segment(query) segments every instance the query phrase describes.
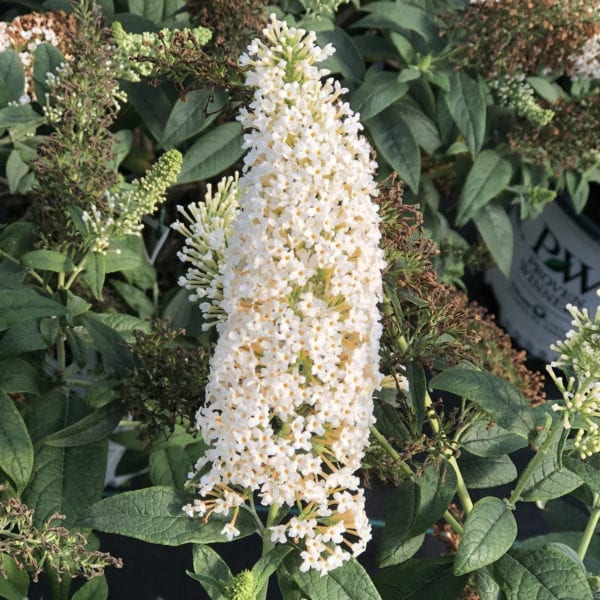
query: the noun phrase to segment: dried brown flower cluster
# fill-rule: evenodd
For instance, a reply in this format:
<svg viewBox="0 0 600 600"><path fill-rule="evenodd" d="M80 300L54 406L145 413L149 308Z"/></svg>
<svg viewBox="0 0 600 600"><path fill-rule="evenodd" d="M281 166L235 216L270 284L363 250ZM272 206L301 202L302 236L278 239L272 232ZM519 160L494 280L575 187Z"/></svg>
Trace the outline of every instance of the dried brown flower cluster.
<svg viewBox="0 0 600 600"><path fill-rule="evenodd" d="M33 54L36 47L43 43L48 43L58 48L67 61L72 59L72 46L69 34L75 27L74 15L61 11L44 13L33 13L19 16L8 22L0 22L0 52L9 49L15 50L19 55L24 68L26 80L26 87L25 91L31 98L35 98L33 86Z"/></svg>
<svg viewBox="0 0 600 600"><path fill-rule="evenodd" d="M468 6L465 10L454 13L446 20L445 32L457 40L463 51L460 55L462 60L490 79L520 73L535 74L545 69L553 72L561 72L570 68L573 56L579 55L586 41L599 31L600 23L600 4L595 0L481 0Z"/></svg>
<svg viewBox="0 0 600 600"><path fill-rule="evenodd" d="M0 500L0 555L5 554L11 557L19 568L31 570L33 582L37 581L42 570L47 569L55 573L60 581L63 574L73 577L83 577L89 579L103 574L106 566L123 567L123 561L107 553L87 550L88 540L79 532L72 532L53 523L64 519L64 515L54 514L40 527L34 526L34 511L22 503L20 499L14 497L7 500ZM1 559L0 561L0 576L6 577ZM0 493L5 489L0 485Z"/></svg>
<svg viewBox="0 0 600 600"><path fill-rule="evenodd" d="M237 62L238 54L226 46L223 38L213 36L211 44L203 47L189 30L182 30L173 32L173 39L167 44L161 32L157 33L158 41L152 44L148 43L150 54L141 53L131 58L135 61L152 64L155 75L151 81L152 85L158 85L165 79L173 83L182 99L192 90L200 88L219 89L227 91L231 100L245 98L246 93L244 83L245 77Z"/></svg>
<svg viewBox="0 0 600 600"><path fill-rule="evenodd" d="M567 169L585 171L591 167L600 163L600 139L598 135L600 128L600 95L592 95L580 100L560 99L552 103L540 101L541 106L553 109L555 115L550 123L540 129L526 119L518 119L516 126L509 135L510 149L538 163L550 166L556 175Z"/></svg>
<svg viewBox="0 0 600 600"><path fill-rule="evenodd" d="M484 308L469 300L467 296L453 286L441 282L430 261L438 251L433 241L424 236L422 215L416 207L403 204L401 186L393 182L381 190L382 236L388 267L384 277L387 300L383 310L382 360L384 372L401 372L402 365L414 360L435 369L442 368L467 360L486 371L506 379L518 387L534 405L544 400L542 374L531 372L525 365L526 352L518 352L512 347L509 336L498 326ZM401 336L405 341L401 344L397 343Z"/></svg>
<svg viewBox="0 0 600 600"><path fill-rule="evenodd" d="M158 84L161 79L167 79L174 84L183 99L188 91L202 87L214 89L218 88L228 92L230 103L238 101L245 102L249 97L244 85L245 77L238 63L238 58L252 39L260 36L267 21L264 11L267 0L188 0L188 9L193 22L212 31L212 38L208 44L201 46L188 31L176 32L170 45L163 42L152 45L152 57L142 54L133 59L142 62L151 62L158 75L152 83Z"/></svg>
<svg viewBox="0 0 600 600"><path fill-rule="evenodd" d="M188 8L193 19L200 25L209 28L213 33L213 39L216 43L226 47L237 56L241 55L250 41L254 38L259 37L267 22L265 11L268 0L188 0Z"/></svg>
<svg viewBox="0 0 600 600"><path fill-rule="evenodd" d="M152 330L148 335L138 331L134 332L135 342L131 347L136 357L136 367L123 386L122 397L133 418L142 422L148 437L152 438L161 433L167 436L172 433L176 424L180 423L188 426L195 421L195 414L204 402L204 390L208 375L208 351L200 347L189 348L178 345L175 339L185 331L171 331L166 320L154 320L152 324Z"/></svg>
<svg viewBox="0 0 600 600"><path fill-rule="evenodd" d="M32 217L46 248L61 249L81 239L68 213L68 206L77 206L84 210L92 205L104 206L104 192L116 182L116 176L111 166L114 138L108 129L116 117L118 110L119 87L111 60L110 30L104 27L99 7L84 1L77 4L74 14L74 28L67 33L73 58L59 74L59 83L50 96L50 107L46 114L54 126L54 132L45 138L38 148L38 158L33 167L39 184L34 194Z"/></svg>

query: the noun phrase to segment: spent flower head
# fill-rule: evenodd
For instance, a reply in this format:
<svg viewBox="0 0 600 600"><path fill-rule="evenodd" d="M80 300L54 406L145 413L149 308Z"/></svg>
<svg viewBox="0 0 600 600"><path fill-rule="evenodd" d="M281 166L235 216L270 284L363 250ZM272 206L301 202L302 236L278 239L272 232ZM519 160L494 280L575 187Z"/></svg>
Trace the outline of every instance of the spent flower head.
<svg viewBox="0 0 600 600"><path fill-rule="evenodd" d="M257 89L248 110L242 110L240 120L247 129L244 174L240 180L240 209L225 256L222 308L228 319L217 326L220 335L211 364L206 405L198 412L197 421L209 449L195 467L200 473L193 480L201 497L186 507L186 512L209 518L212 513L234 514L223 533L231 538L238 534L235 522L240 508L255 491L263 505L297 506L299 514L271 529L271 541L281 543L291 540L303 546L301 570L317 569L324 574L363 551L371 532L364 508L364 495L357 475L372 425L372 393L379 386L378 349L381 329L377 304L382 298L381 271L385 263L379 246L378 211L372 199L376 192L369 144L359 134L361 125L349 106L338 99L344 91L332 78L320 81L328 72L314 65L333 53L333 47L318 48L315 33L292 28L272 17L262 39L253 41L240 61L248 67L246 84Z"/></svg>
<svg viewBox="0 0 600 600"><path fill-rule="evenodd" d="M189 298L190 302L199 302L205 321L204 330L226 318L226 313L219 307L223 296L223 278L224 254L233 232L233 224L239 208L240 190L238 186L238 173L233 176L224 177L220 180L214 193L211 184L207 184L207 191L203 202L176 207L186 222L177 221L171 225L174 230L185 236L185 245L177 256L182 262L191 264L184 276L179 279L179 285L191 291Z"/></svg>
<svg viewBox="0 0 600 600"><path fill-rule="evenodd" d="M72 577L84 577L88 579L103 574L106 566L113 566L120 568L124 565L120 559L114 558L110 554L88 550L86 538L79 532L72 532L56 523L64 519L64 515L54 514L41 526L34 525L34 511L14 497L0 501L0 556L5 554L11 557L20 569L31 570L33 580L37 581L42 569L48 569L54 572L60 582L62 574ZM0 560L0 577L6 577L3 568L2 560ZM0 494L4 491L4 487L0 485Z"/></svg>
<svg viewBox="0 0 600 600"><path fill-rule="evenodd" d="M0 22L0 53L10 49L16 51L23 66L25 75L25 86L22 92L21 103L27 103L36 99L33 78L33 73L36 49L41 45L46 43L59 49L66 60L71 59L72 44L68 32L75 27L75 19L73 15L69 15L63 11L42 13L34 13L18 16L9 22Z"/></svg>
<svg viewBox="0 0 600 600"><path fill-rule="evenodd" d="M549 365L547 369L562 395L563 402L554 404L552 409L562 413L564 426L577 428L574 445L583 459L600 452L600 305L592 319L586 308L581 309L567 304L567 309L573 318L572 324L574 328L567 333L565 339L557 342L550 348L558 353L558 358ZM565 377L556 376L555 367L560 368L566 373Z"/></svg>
<svg viewBox="0 0 600 600"><path fill-rule="evenodd" d="M197 45L202 46L210 40L212 33L204 27L197 27L192 29L186 28L180 30L162 29L158 32L127 33L119 22L115 21L112 25L112 32L116 46L115 51L115 60L119 73L119 77L128 81L137 82L143 78L158 74L156 64L162 49L172 47L175 37L186 39L186 45L190 50ZM160 68L169 68L166 64Z"/></svg>

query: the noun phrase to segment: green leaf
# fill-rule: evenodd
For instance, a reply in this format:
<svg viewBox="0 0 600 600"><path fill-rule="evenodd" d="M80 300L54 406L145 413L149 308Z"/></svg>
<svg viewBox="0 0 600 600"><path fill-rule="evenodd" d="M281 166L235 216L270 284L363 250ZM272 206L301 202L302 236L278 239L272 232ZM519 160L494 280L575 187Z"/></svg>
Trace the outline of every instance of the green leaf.
<svg viewBox="0 0 600 600"><path fill-rule="evenodd" d="M438 35L435 25L432 18L426 11L414 6L400 2L396 2L381 1L366 4L361 9L372 14L355 23L352 27L370 27L391 28L400 32L413 31L419 34L424 40L432 42L436 40Z"/></svg>
<svg viewBox="0 0 600 600"><path fill-rule="evenodd" d="M0 391L0 467L8 476L14 484L18 492L24 489L30 479L32 473L34 457L32 442L22 417L9 396L5 393Z"/></svg>
<svg viewBox="0 0 600 600"><path fill-rule="evenodd" d="M163 137L164 128L172 109L172 103L166 91L171 89L166 86L160 87L154 87L144 82L139 83L121 82L121 86L127 95L128 102L132 104L138 113L144 124L152 135L157 141Z"/></svg>
<svg viewBox="0 0 600 600"><path fill-rule="evenodd" d="M550 446L546 451L542 459L537 465L521 494L520 500L533 502L553 499L567 494L581 485L582 480L579 476L560 465L557 453L564 429L559 425L552 434L553 440Z"/></svg>
<svg viewBox="0 0 600 600"><path fill-rule="evenodd" d="M366 122L366 126L378 151L388 163L409 186L413 192L418 193L421 164L420 151L411 131L406 125L399 111L394 107L390 107Z"/></svg>
<svg viewBox="0 0 600 600"><path fill-rule="evenodd" d="M585 206L589 197L590 190L589 182L583 174L569 170L565 172L565 179L568 193L577 213L581 212Z"/></svg>
<svg viewBox="0 0 600 600"><path fill-rule="evenodd" d="M515 387L503 379L478 370L458 366L447 369L434 377L430 382L431 388L446 391L468 399L477 405L492 417L494 421L506 429L515 434L521 435L527 439L535 426L533 413L526 399Z"/></svg>
<svg viewBox="0 0 600 600"><path fill-rule="evenodd" d="M70 448L62 448L43 446L36 452L32 478L23 495L24 501L35 510L35 522L38 527L57 512L66 515L67 519L61 523L68 528L72 525L79 514L100 498L104 487L104 478L106 463L107 444L103 442Z"/></svg>
<svg viewBox="0 0 600 600"><path fill-rule="evenodd" d="M563 544L549 544L536 550L511 550L494 565L494 572L498 581L508 600L521 600L531 598L538 600L593 600L593 595L589 586L586 573Z"/></svg>
<svg viewBox="0 0 600 600"><path fill-rule="evenodd" d="M421 434L426 412L427 384L425 373L422 365L413 362L405 364L406 375L409 385L408 396L407 398L413 410L412 421L412 431L417 436ZM401 419L400 415L397 416Z"/></svg>
<svg viewBox="0 0 600 600"><path fill-rule="evenodd" d="M13 102L18 102L25 92L25 77L23 65L17 52L10 49L0 52L0 80L5 84L7 93L5 100L6 103Z"/></svg>
<svg viewBox="0 0 600 600"><path fill-rule="evenodd" d="M134 14L141 16L149 20L158 25L162 23L164 12L164 0L128 0L129 11Z"/></svg>
<svg viewBox="0 0 600 600"><path fill-rule="evenodd" d="M0 289L0 331L7 329L12 325L23 321L27 321L41 317L56 316L66 314L67 310L64 306L53 300L40 295L30 288L24 286L20 286L16 289Z"/></svg>
<svg viewBox="0 0 600 600"><path fill-rule="evenodd" d="M519 549L538 549L550 543L560 543L568 546L575 551L579 548L583 534L584 523L581 531L576 531L562 530L547 534L534 536L526 539L519 544ZM596 573L600 572L600 537L594 534L583 562L589 571ZM567 521L570 515L563 513L562 516L563 521ZM571 523L562 522L563 525L570 525ZM546 516L544 511L544 518Z"/></svg>
<svg viewBox="0 0 600 600"><path fill-rule="evenodd" d="M433 154L442 144L439 133L435 124L428 116L423 113L416 103L409 99L399 101L395 105L406 126L410 129L413 136L421 148L429 154Z"/></svg>
<svg viewBox="0 0 600 600"><path fill-rule="evenodd" d="M453 119L461 133L465 138L470 151L475 157L478 153L484 141L486 122L486 107L484 95L478 82L461 70L459 71L451 70L449 74L450 89L445 95L446 105Z"/></svg>
<svg viewBox="0 0 600 600"><path fill-rule="evenodd" d="M405 83L398 82L397 74L389 71L380 71L372 75L368 76L359 88L352 94L351 101L351 105L354 111L360 113L361 121L365 121L373 117L381 112L407 93L409 86Z"/></svg>
<svg viewBox="0 0 600 600"><path fill-rule="evenodd" d="M113 134L114 141L112 147L113 156L108 164L116 173L120 165L130 152L133 142L133 135L131 131L124 129L122 129Z"/></svg>
<svg viewBox="0 0 600 600"><path fill-rule="evenodd" d="M452 571L452 564L453 556L429 559L413 559L400 565L385 568L374 575L373 580L381 595L382 600L458 600L467 582L467 576L455 577Z"/></svg>
<svg viewBox="0 0 600 600"><path fill-rule="evenodd" d="M424 532L434 523L438 520L447 509L454 496L457 486L456 472L445 461L437 464L430 464L424 470L421 476L416 481L419 488L419 497L417 510L409 531L409 535Z"/></svg>
<svg viewBox="0 0 600 600"><path fill-rule="evenodd" d="M495 497L486 497L476 502L472 510L467 516L464 526L464 532L461 536L461 541L454 562L453 572L457 575L463 575L493 563L510 549L517 535L517 523L511 510L505 501Z"/></svg>
<svg viewBox="0 0 600 600"><path fill-rule="evenodd" d="M48 43L42 43L34 50L33 73L34 87L36 96L43 105L45 94L50 91L47 80L48 73L56 74L57 70L61 64L66 63L65 58L56 47Z"/></svg>
<svg viewBox="0 0 600 600"><path fill-rule="evenodd" d="M188 473L192 471L192 462L183 447L168 444L170 445L161 446L153 450L149 457L149 475L153 485L170 487L182 490L188 478Z"/></svg>
<svg viewBox="0 0 600 600"><path fill-rule="evenodd" d="M142 251L144 250L140 247L141 237L134 235L130 235L121 240L113 241L105 258L105 270L107 274L115 272L141 269L144 261Z"/></svg>
<svg viewBox="0 0 600 600"><path fill-rule="evenodd" d="M24 569L20 569L14 559L6 554L0 552L0 559L3 569L6 574L6 578L0 575L0 597L9 600L23 600L29 597L28 591L29 585L29 575Z"/></svg>
<svg viewBox="0 0 600 600"><path fill-rule="evenodd" d="M353 558L343 563L341 567L322 575L316 569L310 569L306 572L300 572L301 557L296 551L284 558L284 565L304 594L312 600L381 600L381 597L364 568Z"/></svg>
<svg viewBox="0 0 600 600"><path fill-rule="evenodd" d="M192 547L192 553L194 573L189 575L200 582L212 600L226 600L222 590L226 584L230 582L233 576L226 562L220 557L218 553L209 546L204 545L194 544Z"/></svg>
<svg viewBox="0 0 600 600"><path fill-rule="evenodd" d="M218 115L219 111L223 108L227 99L227 94L221 90L198 89L187 93L185 101L180 99L175 103L166 123L159 144L166 149L173 148L205 129Z"/></svg>
<svg viewBox="0 0 600 600"><path fill-rule="evenodd" d="M152 543L174 546L190 543L204 544L228 541L226 536L221 533L224 524L231 520L231 516L212 515L206 524L199 518L190 518L183 510L183 506L190 502L190 496L169 487L151 487L135 491L123 493L107 498L91 506L82 517L78 525L84 527L89 527L103 532L124 535ZM245 511L240 511L235 525L240 531L238 538L250 535L255 532L256 526L251 516Z"/></svg>
<svg viewBox="0 0 600 600"><path fill-rule="evenodd" d="M104 575L100 576L96 576L88 581L71 596L71 600L108 600L109 591L108 584Z"/></svg>
<svg viewBox="0 0 600 600"><path fill-rule="evenodd" d="M39 377L36 369L30 363L18 358L11 358L0 362L0 390L9 393L14 393L18 392L35 394L39 394Z"/></svg>
<svg viewBox="0 0 600 600"><path fill-rule="evenodd" d="M437 466L429 465L418 479L405 481L393 491L387 502L385 517L386 523L379 546L377 558L378 565L383 567L399 563L408 559L420 548L423 540L422 534L435 522L440 518L453 498L457 485L455 472L445 462Z"/></svg>
<svg viewBox="0 0 600 600"><path fill-rule="evenodd" d="M29 166L22 158L18 150L14 148L10 153L6 162L6 177L8 182L9 190L13 194L18 192L20 183L29 171ZM0 58L2 55L0 52Z"/></svg>
<svg viewBox="0 0 600 600"><path fill-rule="evenodd" d="M90 288L91 291L94 298L98 300L102 300L102 294L106 273L106 263L104 254L97 252L90 252L85 259L85 270L83 274L83 278Z"/></svg>
<svg viewBox="0 0 600 600"><path fill-rule="evenodd" d="M526 78L526 80L539 96L550 102L554 102L560 98L565 96L565 93L559 85L554 83L543 77L531 76Z"/></svg>
<svg viewBox="0 0 600 600"><path fill-rule="evenodd" d="M42 250L35 250L26 254L21 257L21 261L23 265L30 268L50 271L59 273L63 272L68 273L74 269L74 265L69 257L57 251L40 249Z"/></svg>
<svg viewBox="0 0 600 600"><path fill-rule="evenodd" d="M46 437L39 441L37 445L44 445L64 448L75 447L99 441L104 439L111 434L125 413L123 405L118 400L105 405L92 412L77 422Z"/></svg>
<svg viewBox="0 0 600 600"><path fill-rule="evenodd" d="M385 525L377 553L377 565L383 567L392 565L410 558L418 549L418 539L414 539L420 532L410 536L409 533L418 510L419 500L419 487L413 480L408 480L401 483L392 493L386 502ZM409 544L404 543L410 540Z"/></svg>
<svg viewBox="0 0 600 600"><path fill-rule="evenodd" d="M503 455L494 457L481 457L469 455L466 451L459 458L458 463L461 469L465 482L469 488L478 489L500 486L511 482L515 480L517 476L517 471L515 465L507 455Z"/></svg>
<svg viewBox="0 0 600 600"><path fill-rule="evenodd" d="M377 566L382 567L387 567L402 563L413 557L419 550L425 540L425 533L420 533L410 538L406 534L401 538L395 537L392 531L386 536L384 528L384 535L381 540L377 554ZM386 519L386 529L388 524Z"/></svg>
<svg viewBox="0 0 600 600"><path fill-rule="evenodd" d="M329 57L319 65L320 67L328 69L333 73L339 73L346 79L358 81L362 80L365 72L365 66L360 52L349 35L342 28L336 27L330 30L326 30L317 32L317 44L322 47L330 42L336 49L335 55Z"/></svg>
<svg viewBox="0 0 600 600"><path fill-rule="evenodd" d="M0 341L0 357L14 356L26 352L32 352L46 349L48 345L44 338L40 333L39 328L39 322L35 319L18 323L8 328L4 335Z"/></svg>
<svg viewBox="0 0 600 600"><path fill-rule="evenodd" d="M16 106L8 106L0 110L0 129L8 129L12 131L20 128L24 131L28 131L33 130L46 119L37 113L29 104Z"/></svg>
<svg viewBox="0 0 600 600"><path fill-rule="evenodd" d="M257 593L266 585L270 577L277 569L283 560L292 550L292 546L282 545L277 545L270 550L256 562L251 571L254 576L254 586Z"/></svg>
<svg viewBox="0 0 600 600"><path fill-rule="evenodd" d="M2 228L0 232L0 248L13 257L18 258L33 248L37 241L37 237L34 232L35 224L24 221L17 221Z"/></svg>
<svg viewBox="0 0 600 600"><path fill-rule="evenodd" d="M125 342L132 343L135 339L131 332L137 331L141 331L145 333L150 333L150 323L146 320L142 320L137 317L123 313L95 313L95 318L101 321L105 325L121 335Z"/></svg>
<svg viewBox="0 0 600 600"><path fill-rule="evenodd" d="M468 174L459 199L456 221L458 226L463 226L483 207L493 198L500 194L508 184L512 176L512 167L509 161L503 159L501 155L492 150L484 150L476 159ZM488 220L492 217L488 215Z"/></svg>
<svg viewBox="0 0 600 600"><path fill-rule="evenodd" d="M242 127L239 123L227 122L211 130L196 141L185 154L182 167L177 182L179 184L206 179L215 176L237 161L245 152L242 146Z"/></svg>
<svg viewBox="0 0 600 600"><path fill-rule="evenodd" d="M506 213L505 209L500 205L489 203L484 206L473 215L473 220L496 264L502 273L509 278L512 263L513 247L513 228L510 219Z"/></svg>
<svg viewBox="0 0 600 600"><path fill-rule="evenodd" d="M584 483L588 485L594 491L600 491L600 455L596 454L583 460L577 455L564 456L564 464L570 471L574 473L582 479Z"/></svg>
<svg viewBox="0 0 600 600"><path fill-rule="evenodd" d="M480 600L505 600L505 598L499 587L487 570L479 570L474 575L474 580L473 582L476 590L479 595Z"/></svg>
<svg viewBox="0 0 600 600"><path fill-rule="evenodd" d="M516 450L527 446L527 441L523 436L515 435L492 421L480 419L472 423L460 439L460 443L462 448L471 454L482 457L493 457L511 453Z"/></svg>
<svg viewBox="0 0 600 600"><path fill-rule="evenodd" d="M130 308L137 312L138 316L142 319L152 317L155 312L155 308L152 302L148 297L145 292L134 286L116 279L112 279L111 284Z"/></svg>
<svg viewBox="0 0 600 600"><path fill-rule="evenodd" d="M112 370L115 374L124 376L134 368L133 358L130 350L126 348L124 338L113 329L104 324L101 320L91 313L87 313L81 317L82 323L90 335L98 352L102 355L103 361L106 368Z"/></svg>

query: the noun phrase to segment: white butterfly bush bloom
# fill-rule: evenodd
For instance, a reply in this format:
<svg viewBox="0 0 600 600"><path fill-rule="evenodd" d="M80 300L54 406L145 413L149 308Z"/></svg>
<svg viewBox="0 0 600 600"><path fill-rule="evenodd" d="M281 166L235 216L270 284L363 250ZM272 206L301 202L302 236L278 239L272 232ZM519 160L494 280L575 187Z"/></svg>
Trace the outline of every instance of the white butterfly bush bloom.
<svg viewBox="0 0 600 600"><path fill-rule="evenodd" d="M243 110L239 119L247 130L244 144L248 150L240 183L240 208L224 258L222 307L228 318L218 325L219 337L211 363L206 403L196 420L209 449L197 465L193 481L201 497L183 509L190 515L233 514L223 533L229 537L237 536L235 524L241 506L256 493L262 505L295 506L300 513L270 528L271 541L281 543L291 540L303 546L301 570L318 569L323 575L364 550L371 533L364 506L364 495L356 474L368 442L370 424L374 423L372 393L380 384L378 352L381 329L377 304L382 298L381 274L384 264L380 241L378 208L371 199L376 195L375 166L357 116L339 97L345 90L316 65L334 52L333 47L318 48L314 33L288 27L273 16L263 33L265 41L254 40L240 61L248 67L246 85L256 88L249 110Z"/></svg>
<svg viewBox="0 0 600 600"><path fill-rule="evenodd" d="M224 252L228 245L233 232L233 223L239 208L239 200L238 173L224 178L218 183L215 193L209 183L203 202L190 204L186 207L178 206L178 211L187 222L177 221L171 225L173 229L185 236L185 244L178 257L182 262L191 264L184 276L179 279L178 284L192 292L189 297L190 302L198 302L206 322L202 325L204 330L224 319L226 314L219 305L223 297L222 288L222 272L224 264Z"/></svg>
<svg viewBox="0 0 600 600"><path fill-rule="evenodd" d="M565 339L551 346L551 349L559 353L558 359L546 368L561 393L563 402L552 405L553 410L562 413L564 426L569 429L573 426L578 428L573 445L583 459L600 452L600 305L596 311L595 316L591 318L587 308L580 309L570 304L566 307L573 318L572 324L574 328L567 333ZM554 372L555 366L564 370L570 375L566 381Z"/></svg>
<svg viewBox="0 0 600 600"><path fill-rule="evenodd" d="M580 54L570 56L569 59L572 64L568 74L575 75L580 75L592 79L600 79L600 33L597 33L588 39L582 48Z"/></svg>

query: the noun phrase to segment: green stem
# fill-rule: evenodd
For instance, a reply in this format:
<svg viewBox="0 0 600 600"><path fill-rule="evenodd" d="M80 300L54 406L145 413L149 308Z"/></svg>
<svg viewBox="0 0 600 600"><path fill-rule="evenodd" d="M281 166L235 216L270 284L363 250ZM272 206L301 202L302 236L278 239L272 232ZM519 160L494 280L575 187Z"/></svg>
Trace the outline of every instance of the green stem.
<svg viewBox="0 0 600 600"><path fill-rule="evenodd" d="M83 271L85 264L85 256L75 268L71 274L69 278L64 285L64 287L67 291L71 287L78 275Z"/></svg>
<svg viewBox="0 0 600 600"><path fill-rule="evenodd" d="M65 337L61 329L57 337L57 343L56 347L57 355L57 369L58 373L62 376L65 370L66 366L66 358L65 341Z"/></svg>
<svg viewBox="0 0 600 600"><path fill-rule="evenodd" d="M265 556L274 546L274 542L271 541L269 528L274 525L279 509L279 504L272 504L269 509L264 532L263 533L263 539L261 556ZM263 587L257 595L256 600L266 600L268 591L268 585L269 581L268 579Z"/></svg>
<svg viewBox="0 0 600 600"><path fill-rule="evenodd" d="M15 258L11 255L0 249L0 256L8 260L14 264L20 266L22 266L19 260ZM44 280L37 272L32 269L28 269L27 274L31 276L39 283L43 286L45 286ZM46 287L47 290L52 291Z"/></svg>
<svg viewBox="0 0 600 600"><path fill-rule="evenodd" d="M514 507L533 474L545 457L548 450L552 444L554 436L549 431L546 439L538 451L529 462L527 466L521 475L508 501L509 506Z"/></svg>
<svg viewBox="0 0 600 600"><path fill-rule="evenodd" d="M448 459L456 474L457 480L457 493L463 509L467 514L470 513L473 508L473 503L463 477L459 466L454 456L450 456ZM432 406L432 401L430 396L426 391L425 398L425 406L427 410L427 417L432 429L436 434L440 432L440 425L435 412Z"/></svg>
<svg viewBox="0 0 600 600"><path fill-rule="evenodd" d="M402 458L391 445L388 441L375 426L371 426L370 431L373 436L382 447L390 456L393 459L398 462L398 465L402 470L405 474L412 478L414 474L408 465L404 462Z"/></svg>
<svg viewBox="0 0 600 600"><path fill-rule="evenodd" d="M457 481L457 494L465 513L469 514L473 508L473 503L460 469L455 457L451 456L448 460L456 473Z"/></svg>
<svg viewBox="0 0 600 600"><path fill-rule="evenodd" d="M599 498L600 496L597 492L594 496L594 504L580 543L577 552L583 562L599 521L600 519L600 511Z"/></svg>
<svg viewBox="0 0 600 600"><path fill-rule="evenodd" d="M444 519L449 523L452 528L456 533L461 534L464 532L464 529L457 519L456 519L448 510L444 512Z"/></svg>

